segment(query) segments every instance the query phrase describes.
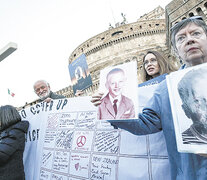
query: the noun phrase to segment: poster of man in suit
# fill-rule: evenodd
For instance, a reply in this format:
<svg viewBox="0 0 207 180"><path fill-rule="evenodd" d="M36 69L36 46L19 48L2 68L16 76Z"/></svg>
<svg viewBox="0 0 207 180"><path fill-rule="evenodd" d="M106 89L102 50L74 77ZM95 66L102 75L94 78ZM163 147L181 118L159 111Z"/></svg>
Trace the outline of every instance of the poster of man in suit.
<svg viewBox="0 0 207 180"><path fill-rule="evenodd" d="M102 101L98 108L98 119L103 120L109 120L113 119L118 120L125 119L132 119L136 118L138 106L137 105L137 79L136 66L135 62L130 62L132 63L128 63L114 67L112 67L105 69L101 71L100 83L100 87L101 87L105 94L102 99Z"/></svg>

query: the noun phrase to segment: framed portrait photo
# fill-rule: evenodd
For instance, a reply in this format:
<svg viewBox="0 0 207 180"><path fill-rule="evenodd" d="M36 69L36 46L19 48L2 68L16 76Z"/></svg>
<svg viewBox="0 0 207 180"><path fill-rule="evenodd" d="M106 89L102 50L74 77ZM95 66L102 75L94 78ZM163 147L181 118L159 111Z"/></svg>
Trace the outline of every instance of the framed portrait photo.
<svg viewBox="0 0 207 180"><path fill-rule="evenodd" d="M103 120L122 120L133 119L137 118L138 107L137 80L137 63L134 61L131 62L115 66L105 68L105 69L101 70L100 75L100 87L99 91L104 93L101 104L99 105L98 110L98 118L96 119Z"/></svg>
<svg viewBox="0 0 207 180"><path fill-rule="evenodd" d="M207 90L206 92L207 86L207 63L199 65L182 70L174 72L167 76L167 82L171 107L172 111L176 137L178 152L203 153L207 153Z"/></svg>

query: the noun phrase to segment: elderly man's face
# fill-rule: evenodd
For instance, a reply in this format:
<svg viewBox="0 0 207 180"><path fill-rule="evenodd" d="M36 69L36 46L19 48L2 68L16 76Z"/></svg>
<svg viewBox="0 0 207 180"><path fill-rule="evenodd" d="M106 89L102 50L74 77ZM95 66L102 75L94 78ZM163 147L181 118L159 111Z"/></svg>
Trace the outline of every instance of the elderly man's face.
<svg viewBox="0 0 207 180"><path fill-rule="evenodd" d="M46 82L39 81L35 84L34 88L35 92L41 99L47 97L48 97L48 96L50 92L50 87L46 86L48 85L44 83Z"/></svg>
<svg viewBox="0 0 207 180"><path fill-rule="evenodd" d="M193 66L199 64L203 64L201 63L207 62L207 38L206 34L202 28L202 27L195 25L197 24L191 23L179 31L178 32L175 36L175 39L177 51L178 54L185 63L189 66Z"/></svg>
<svg viewBox="0 0 207 180"><path fill-rule="evenodd" d="M108 80L106 84L107 89L108 88L110 95L114 98L122 94L123 86L124 86L125 78L124 74L121 72L116 72L118 73L114 73L110 75L109 74Z"/></svg>
<svg viewBox="0 0 207 180"><path fill-rule="evenodd" d="M191 105L191 107L192 111L195 116L193 117L196 117L196 121L198 121L207 127L207 94L205 86L202 79L201 80L197 80L193 88L194 95L193 102Z"/></svg>

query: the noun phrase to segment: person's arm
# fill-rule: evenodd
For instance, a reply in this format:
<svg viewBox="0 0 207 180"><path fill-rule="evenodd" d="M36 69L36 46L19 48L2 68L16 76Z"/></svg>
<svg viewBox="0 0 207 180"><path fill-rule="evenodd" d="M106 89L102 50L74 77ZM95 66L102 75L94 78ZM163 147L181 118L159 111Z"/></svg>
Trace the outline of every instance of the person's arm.
<svg viewBox="0 0 207 180"><path fill-rule="evenodd" d="M57 94L51 91L50 94L50 96L44 100L44 101L49 103L51 100L62 99L67 98L63 95Z"/></svg>
<svg viewBox="0 0 207 180"><path fill-rule="evenodd" d="M51 102L52 99L49 97L45 99L44 102L48 102L47 103Z"/></svg>
<svg viewBox="0 0 207 180"><path fill-rule="evenodd" d="M158 115L150 109L145 108L142 113L139 114L138 119L124 120L109 120L109 121L112 125L130 132L131 133L135 135L143 135L150 134L158 132L162 130L160 119Z"/></svg>
<svg viewBox="0 0 207 180"><path fill-rule="evenodd" d="M161 99L161 93L160 89L157 89L154 94L153 96L148 102L146 106L142 111L143 112L138 114L138 119L124 120L109 120L110 123L120 128L130 132L133 134L138 135L143 135L150 134L158 132L162 130L161 119L160 117L161 113L162 100Z"/></svg>
<svg viewBox="0 0 207 180"><path fill-rule="evenodd" d="M22 129L20 129L15 127L9 130L8 132L4 131L0 134L0 165L1 165L8 161L9 158L20 148L21 144L20 142L25 142L25 134L27 131L29 125L28 121L26 124L25 122ZM21 124L23 123L22 121Z"/></svg>
<svg viewBox="0 0 207 180"><path fill-rule="evenodd" d="M133 134L138 135L143 135L150 134L158 132L162 130L162 127L160 117L160 110L161 102L159 98L159 93L160 90L158 89L157 91L158 93L154 93L153 97L150 99L148 104L138 116L138 119L122 120L108 120L111 124L112 126L120 128L130 132ZM100 105L103 94L98 93L98 94L93 95L92 98L91 102L96 106Z"/></svg>

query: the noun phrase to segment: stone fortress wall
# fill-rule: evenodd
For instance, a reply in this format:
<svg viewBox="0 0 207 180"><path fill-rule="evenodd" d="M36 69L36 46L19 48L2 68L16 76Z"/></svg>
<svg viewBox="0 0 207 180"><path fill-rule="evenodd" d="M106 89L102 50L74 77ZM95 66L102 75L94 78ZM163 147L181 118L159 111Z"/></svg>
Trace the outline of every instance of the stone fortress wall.
<svg viewBox="0 0 207 180"><path fill-rule="evenodd" d="M207 0L172 0L165 8L165 10L159 6L152 11L140 17L136 22L128 24L124 21L121 23L117 23L116 27L103 32L91 38L84 42L80 45L73 51L69 57L69 63L73 62L77 58L84 53L86 56L87 61L91 75L93 84L92 86L84 90L84 95L91 95L96 92L99 86L99 78L100 70L108 66L116 65L135 60L138 65L138 79L139 79L140 75L139 71L142 67L142 59L145 53L149 50L153 50L162 51L175 65L179 66L179 64L171 54L173 53L170 46L170 29L173 25L181 20L195 15L199 15L203 17L207 22ZM71 86L68 86L56 92L56 93L65 95L67 97L74 97L73 91ZM36 103L36 101L30 103L27 105L32 105ZM140 81L138 80L138 84Z"/></svg>
<svg viewBox="0 0 207 180"><path fill-rule="evenodd" d="M166 45L166 37L165 14L164 9L159 6L159 7L155 9L149 13L144 15L134 23L126 24L120 24L117 28L112 28L91 38L83 43L74 50L71 54L69 58L69 63L73 62L77 58L84 53L86 57L89 69L91 74L93 86L83 91L85 95L92 95L98 89L99 85L99 79L100 71L106 67L120 64L131 61L137 61L138 67L138 82L140 82L140 70L142 67L142 59L145 53L149 50L154 50L163 51L166 55L168 52ZM73 97L72 88L67 88L57 92L63 94L68 97Z"/></svg>
<svg viewBox="0 0 207 180"><path fill-rule="evenodd" d="M207 21L207 0L172 0L165 8L166 20L167 38L167 44L170 50L170 40L169 42L170 37L170 28L176 23L184 19L194 16L202 16L204 19L206 23Z"/></svg>

